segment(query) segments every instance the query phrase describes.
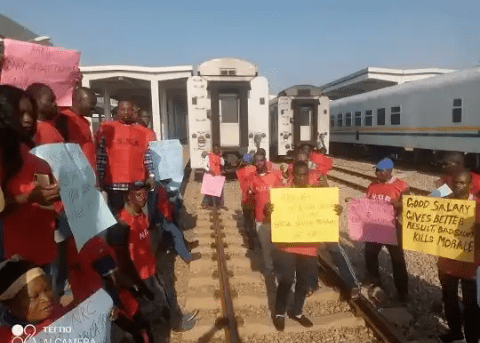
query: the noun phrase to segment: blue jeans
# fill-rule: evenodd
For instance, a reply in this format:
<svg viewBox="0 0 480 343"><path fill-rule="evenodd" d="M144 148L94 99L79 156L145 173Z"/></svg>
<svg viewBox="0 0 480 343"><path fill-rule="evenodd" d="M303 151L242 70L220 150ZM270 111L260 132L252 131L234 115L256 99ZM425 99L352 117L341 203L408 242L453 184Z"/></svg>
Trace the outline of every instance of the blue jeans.
<svg viewBox="0 0 480 343"><path fill-rule="evenodd" d="M291 253L276 249L273 254L274 268L278 283L275 305L275 315L285 315L287 307L288 294L294 282L295 282L294 302L291 311L291 315L297 316L302 314L306 296L310 288L310 283L312 279L316 279L318 274L318 260L316 256L309 256Z"/></svg>

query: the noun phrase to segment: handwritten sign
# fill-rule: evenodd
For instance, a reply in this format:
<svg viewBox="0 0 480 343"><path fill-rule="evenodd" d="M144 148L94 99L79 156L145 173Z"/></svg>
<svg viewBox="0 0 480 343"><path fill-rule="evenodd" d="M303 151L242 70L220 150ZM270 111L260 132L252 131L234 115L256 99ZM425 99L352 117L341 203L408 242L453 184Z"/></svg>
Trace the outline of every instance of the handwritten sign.
<svg viewBox="0 0 480 343"><path fill-rule="evenodd" d="M46 84L51 87L57 98L57 105L62 106L71 106L72 100L72 94L79 70L79 65L80 53L76 51L7 39L5 39L4 44L5 48L4 53L4 63L2 69L1 82L25 89L30 85L37 82Z"/></svg>
<svg viewBox="0 0 480 343"><path fill-rule="evenodd" d="M462 261L469 262L474 262L474 225L475 221L476 205L475 201L465 200L444 199L418 196L407 196L403 198L403 249L416 251Z"/></svg>
<svg viewBox="0 0 480 343"><path fill-rule="evenodd" d="M59 185L61 199L64 205L68 222L74 235L78 250L91 238L116 223L116 221L109 209L102 195L95 187L95 175L87 159L78 145L69 143L65 144L58 143L43 145L32 149L30 152L45 160L51 166Z"/></svg>
<svg viewBox="0 0 480 343"><path fill-rule="evenodd" d="M225 176L217 175L219 176L214 176L208 173L205 173L203 179L201 190L201 193L206 195L210 195L214 196L219 197L221 196L225 181Z"/></svg>
<svg viewBox="0 0 480 343"><path fill-rule="evenodd" d="M184 171L183 158L183 150L179 140L174 140L154 141L149 143L153 161L155 167L156 181L159 181L169 179L182 180Z"/></svg>
<svg viewBox="0 0 480 343"><path fill-rule="evenodd" d="M374 242L393 245L397 245L397 235L395 221L395 212L393 206L387 202L380 200L375 200L364 198L360 199L352 199L349 203L348 210L348 227L350 238L356 241L361 241Z"/></svg>
<svg viewBox="0 0 480 343"><path fill-rule="evenodd" d="M25 342L32 343L68 342L103 343L110 343L111 325L110 313L113 306L113 302L110 296L102 289L97 292L63 316L45 328L32 338L29 339Z"/></svg>
<svg viewBox="0 0 480 343"><path fill-rule="evenodd" d="M332 187L327 188L275 188L270 191L271 199L274 209L272 216L272 242L279 243L306 243L335 242L339 242L339 216L334 212L335 205L339 205L339 192L338 188Z"/></svg>

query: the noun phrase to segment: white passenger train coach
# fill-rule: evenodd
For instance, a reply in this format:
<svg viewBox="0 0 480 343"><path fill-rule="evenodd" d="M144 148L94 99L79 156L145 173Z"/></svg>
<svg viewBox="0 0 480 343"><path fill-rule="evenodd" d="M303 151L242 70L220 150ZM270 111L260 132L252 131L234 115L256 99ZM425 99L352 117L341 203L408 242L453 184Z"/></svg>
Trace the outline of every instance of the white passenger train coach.
<svg viewBox="0 0 480 343"><path fill-rule="evenodd" d="M296 148L306 143L314 146L323 147L328 151L329 147L329 126L330 104L328 97L324 96L320 88L309 85L297 85L281 91L278 96L270 101L270 120L271 142L270 146L272 155L280 157L285 156Z"/></svg>
<svg viewBox="0 0 480 343"><path fill-rule="evenodd" d="M258 68L253 64L244 60L229 58L222 58L209 60L198 66L197 75L189 78L187 82L188 115L189 131L190 158L192 170L202 168L203 163L202 152L211 150L216 144L221 148L226 164L226 170L233 170L242 155L263 148L269 153L268 93L268 83L266 78L258 76Z"/></svg>
<svg viewBox="0 0 480 343"><path fill-rule="evenodd" d="M473 68L398 85L362 94L331 101L330 107L331 111L331 146L333 151L354 151L355 148L385 155L390 153L405 154L413 153L414 157L424 161L446 151L459 151L467 153L471 162L478 166L480 150L480 68Z"/></svg>

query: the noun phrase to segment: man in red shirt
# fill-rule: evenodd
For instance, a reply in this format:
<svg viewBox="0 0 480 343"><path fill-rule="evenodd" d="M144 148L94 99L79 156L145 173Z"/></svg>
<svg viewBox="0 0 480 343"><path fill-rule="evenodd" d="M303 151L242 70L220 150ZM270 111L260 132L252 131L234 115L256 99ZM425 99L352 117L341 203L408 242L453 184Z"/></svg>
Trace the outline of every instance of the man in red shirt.
<svg viewBox="0 0 480 343"><path fill-rule="evenodd" d="M98 131L97 169L100 186L107 192L109 206L115 215L124 205L124 200L130 184L138 180L144 180L152 189L155 177L153 164L149 148L149 143L155 137L146 135L143 127L136 123L133 114L133 106L131 101L121 101L118 107L118 120L103 122Z"/></svg>
<svg viewBox="0 0 480 343"><path fill-rule="evenodd" d="M269 170L266 163L267 161L264 155L260 153L256 153L254 156L254 164L256 168L256 174L250 179L249 190L251 196L253 196L255 204L255 209L256 229L262 250L264 266L264 273L267 278L273 275L273 264L271 254L272 250L274 247L271 241L271 221L269 203L270 205L270 189L281 186L283 186L281 172L278 170Z"/></svg>
<svg viewBox="0 0 480 343"><path fill-rule="evenodd" d="M55 117L55 126L62 135L66 142L79 144L80 147L87 158L94 171L96 171L96 162L95 147L91 130L90 123L86 118L91 117L97 101L96 95L88 88L82 87L74 90L72 100L72 107L64 109Z"/></svg>
<svg viewBox="0 0 480 343"><path fill-rule="evenodd" d="M311 285L311 280L317 280L318 276L318 262L317 251L319 244L277 244L277 248L274 253L274 264L276 273L278 277L278 285L276 294L275 309L275 314L273 320L274 325L278 331L283 331L285 323L285 315L287 308L288 294L295 281L294 302L289 317L298 322L305 327L312 327L313 323L306 316L302 314L306 297ZM310 183L308 163L301 161L297 161L294 165L294 173L292 178L287 181L286 186L291 187L306 188L318 185ZM342 209L337 204L335 210L338 216ZM328 187L328 184L325 182L318 186L322 187Z"/></svg>
<svg viewBox="0 0 480 343"><path fill-rule="evenodd" d="M450 331L450 332L440 337L443 342L449 343L455 341L460 341L464 339L462 331L462 317L466 343L477 343L480 338L478 326L480 318L480 309L477 303L476 275L476 270L480 264L480 251L479 247L480 237L480 208L479 199L474 196L471 192L472 186L472 181L470 173L466 170L458 170L452 174L451 187L453 192L449 197L453 199L476 200L476 208L475 239L475 262L471 263L440 257L438 260L438 268L439 278L442 288L445 315ZM460 282L462 289L462 297L464 310L462 315L459 307L458 294L458 288Z"/></svg>
<svg viewBox="0 0 480 343"><path fill-rule="evenodd" d="M465 158L463 153L457 152L448 152L444 157L441 163L443 175L436 183L438 188L444 184L447 184L451 190L452 186L452 174L454 174L461 168L465 168ZM472 172L470 172L471 180L471 193L477 196L480 191L480 175Z"/></svg>
<svg viewBox="0 0 480 343"><path fill-rule="evenodd" d="M252 165L253 159L251 155L245 154L242 158L240 163L236 172L237 178L239 182L241 193L241 204L243 213L245 229L248 236L248 241L249 247L252 251L254 247L254 241L256 236L255 225L255 221L254 204L253 200L249 195L249 184L250 180L256 173L256 168Z"/></svg>
<svg viewBox="0 0 480 343"><path fill-rule="evenodd" d="M310 153L309 160L314 164L313 168L323 175L327 175L327 174L332 168L332 160L330 157L326 156L326 149L323 147L318 150L317 149L313 149Z"/></svg>
<svg viewBox="0 0 480 343"><path fill-rule="evenodd" d="M365 259L368 275L372 284L371 293L380 301L384 294L379 273L379 267L378 256L383 246L385 246L389 252L391 257L394 280L400 302L405 304L408 300L408 276L401 239L401 225L397 222L397 233L398 245L390 245L371 242L365 242ZM402 200L403 195L407 195L409 191L409 186L403 181L392 176L392 170L394 166L393 162L390 158L386 158L377 163L376 170L377 181L372 182L368 187L366 191L366 197L370 199L384 200L394 206L397 218L401 216Z"/></svg>
<svg viewBox="0 0 480 343"><path fill-rule="evenodd" d="M35 100L37 109L37 130L34 138L35 144L40 145L54 143L63 143L65 142L62 136L54 126L53 119L57 114L58 110L55 102L56 98L54 93L49 86L39 83L34 83L27 88L26 91Z"/></svg>
<svg viewBox="0 0 480 343"><path fill-rule="evenodd" d="M143 289L149 296L149 300L146 304L140 299L142 311L151 323L153 343L162 342L164 337L169 337L170 327L184 331L193 328L197 322L193 315L188 321L182 321L183 316L176 300L176 296L172 290L167 289L157 274L156 265L156 259L153 253L150 232L150 225L147 217L143 210L147 201L147 186L142 182L137 182L130 186L125 207L118 213L118 219L129 226L129 231L125 235L124 243L119 246L124 248L117 252L120 269L132 282L134 288ZM162 313L166 316L166 324L161 317ZM151 306L151 301L155 306Z"/></svg>

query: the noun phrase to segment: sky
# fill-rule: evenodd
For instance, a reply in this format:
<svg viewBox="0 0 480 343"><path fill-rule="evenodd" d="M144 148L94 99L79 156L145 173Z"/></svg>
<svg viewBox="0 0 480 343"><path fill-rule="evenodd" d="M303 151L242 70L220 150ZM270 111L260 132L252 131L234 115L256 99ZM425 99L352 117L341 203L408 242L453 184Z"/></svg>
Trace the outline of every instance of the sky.
<svg viewBox="0 0 480 343"><path fill-rule="evenodd" d="M38 34L50 36L54 45L81 51L81 65L110 65L114 64L152 66L197 65L211 58L230 57L245 59L258 65L260 74L268 78L271 95L296 84L311 84L319 86L367 67L408 68L423 68L432 67L460 69L480 65L480 1L405 0L401 1L347 1L221 0L188 1L184 0L167 1L153 0L85 0L81 1L63 0L0 0L0 12Z"/></svg>

